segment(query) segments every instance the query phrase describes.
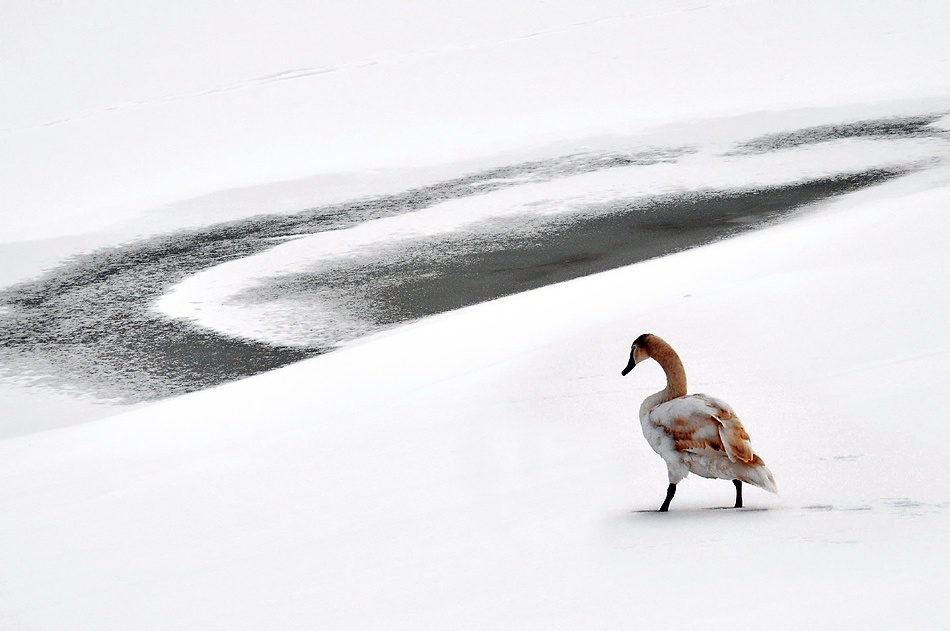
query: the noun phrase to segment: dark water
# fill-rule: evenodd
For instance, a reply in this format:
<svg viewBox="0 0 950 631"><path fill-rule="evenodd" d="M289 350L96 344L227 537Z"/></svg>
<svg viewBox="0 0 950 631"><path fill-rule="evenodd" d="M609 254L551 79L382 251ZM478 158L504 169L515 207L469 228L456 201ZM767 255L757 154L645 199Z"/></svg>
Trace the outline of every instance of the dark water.
<svg viewBox="0 0 950 631"><path fill-rule="evenodd" d="M868 120L845 124L817 126L783 133L765 135L737 145L730 154L754 154L850 138L868 138L875 139L932 137L944 133L929 127L944 116L947 112L941 112L907 117L900 117Z"/></svg>
<svg viewBox="0 0 950 631"><path fill-rule="evenodd" d="M328 301L347 306L347 310L383 327L639 262L751 230L764 222L778 219L808 204L864 188L901 175L902 170L879 170L770 188L735 191L717 191L694 195L665 196L622 203L538 225L518 219L492 222L478 230L403 246L391 252L377 252L311 273L288 275L244 296L248 303L280 296Z"/></svg>
<svg viewBox="0 0 950 631"><path fill-rule="evenodd" d="M350 227L369 220L410 212L450 200L523 184L618 167L674 162L692 150L686 147L625 153L578 154L506 166L395 194L310 209L289 215L268 215L165 235L80 255L35 279L0 291L0 375L33 375L41 383L80 389L100 397L132 402L155 399L200 389L270 370L327 351L330 347L288 348L229 337L160 316L150 306L172 285L197 271L272 248L279 238ZM658 197L583 209L575 215L540 221L518 218L489 222L468 232L381 251L308 273L285 277L248 292L240 298L248 302L282 296L305 302L310 295L329 296L375 326L381 327L629 264L724 238L786 215L804 205L874 185L906 173L911 166L843 175L758 190L707 191L701 194ZM735 148L746 153L863 134L918 137L937 116L871 121L760 138Z"/></svg>

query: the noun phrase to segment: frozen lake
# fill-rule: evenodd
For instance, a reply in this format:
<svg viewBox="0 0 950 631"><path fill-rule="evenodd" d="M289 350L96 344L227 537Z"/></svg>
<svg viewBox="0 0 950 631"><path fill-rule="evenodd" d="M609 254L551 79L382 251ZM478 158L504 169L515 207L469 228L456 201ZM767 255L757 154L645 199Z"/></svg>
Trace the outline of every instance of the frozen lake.
<svg viewBox="0 0 950 631"><path fill-rule="evenodd" d="M824 0L602 0L287 2L87 1L76 3L7 2L0 7L0 562L0 629L735 629L941 628L950 564L950 484L943 443L950 371L950 214L950 3ZM690 393L707 393L731 404L776 480L780 496L749 487L739 510L730 480L682 480L669 514L655 514L669 482L665 465L644 438L637 409L665 383L659 364L647 360L622 379L632 339L653 332L672 344L684 362Z"/></svg>
<svg viewBox="0 0 950 631"><path fill-rule="evenodd" d="M820 126L736 140L724 146L692 145L576 153L497 167L387 195L369 197L288 213L263 215L155 236L88 252L0 293L0 370L9 377L28 375L33 386L55 387L128 404L194 391L273 369L327 351L356 338L415 319L630 264L722 239L779 220L810 205L926 168L948 157L946 131L932 125L941 113Z"/></svg>

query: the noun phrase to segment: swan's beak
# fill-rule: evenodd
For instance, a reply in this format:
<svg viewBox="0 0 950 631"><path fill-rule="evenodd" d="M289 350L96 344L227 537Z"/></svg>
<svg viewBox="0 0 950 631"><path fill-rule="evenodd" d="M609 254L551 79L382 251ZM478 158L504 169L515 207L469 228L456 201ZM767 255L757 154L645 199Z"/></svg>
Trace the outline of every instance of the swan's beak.
<svg viewBox="0 0 950 631"><path fill-rule="evenodd" d="M628 363L621 373L622 376L626 376L634 367L636 365L636 361L632 352Z"/></svg>

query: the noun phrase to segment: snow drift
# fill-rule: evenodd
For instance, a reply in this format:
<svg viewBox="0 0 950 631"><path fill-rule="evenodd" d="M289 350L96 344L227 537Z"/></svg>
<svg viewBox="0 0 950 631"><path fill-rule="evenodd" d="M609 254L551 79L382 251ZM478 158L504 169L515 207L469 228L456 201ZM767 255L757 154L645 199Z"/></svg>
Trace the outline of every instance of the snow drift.
<svg viewBox="0 0 950 631"><path fill-rule="evenodd" d="M0 441L0 624L4 628L733 628L738 622L773 628L937 627L948 580L950 493L942 442L950 352L948 277L950 174L945 163L824 204L789 222L693 250L447 313L352 342L341 350L239 382L169 400L114 417ZM946 4L844 3L743 2L618 5L531 4L521 13L456 14L450 4L416 2L403 40L392 7L373 15L355 38L346 30L365 14L337 7L335 14L276 13L272 23L245 6L235 27L209 39L206 28L176 29L180 16L217 25L218 6L189 12L119 8L105 31L130 57L83 47L89 34L69 25L104 23L98 4L36 20L27 5L3 9L3 50L44 52L2 72L12 87L50 76L44 90L4 90L4 241L108 228L126 239L141 227L202 222L182 205L157 219L140 210L213 190L333 171L465 160L563 138L632 132L730 114L743 126L765 109L773 132L874 116L938 111L933 98L950 94ZM680 351L694 389L722 397L736 409L783 490L778 498L749 488L742 511L704 510L732 503L732 484L690 478L681 485L671 514L655 514L666 484L664 466L639 435L636 408L663 380L657 367L620 379L631 340L644 331L660 334ZM185 42L156 73L143 69L169 31ZM79 98L72 64L104 68ZM221 65L194 63L219 40ZM669 126L655 132L673 144L691 131ZM214 211L247 216L250 203ZM31 41L31 27L68 37L42 37ZM319 16L323 40L309 32Z"/></svg>

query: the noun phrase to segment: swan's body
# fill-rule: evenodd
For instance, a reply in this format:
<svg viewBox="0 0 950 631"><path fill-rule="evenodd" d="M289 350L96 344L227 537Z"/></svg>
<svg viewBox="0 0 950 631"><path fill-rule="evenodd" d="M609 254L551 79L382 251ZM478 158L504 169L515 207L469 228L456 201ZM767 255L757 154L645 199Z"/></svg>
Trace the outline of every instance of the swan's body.
<svg viewBox="0 0 950 631"><path fill-rule="evenodd" d="M666 500L660 510L666 511L675 491L675 486L691 472L702 477L732 480L737 489L736 507L742 507L741 482L745 482L774 493L777 489L772 475L760 457L754 453L747 433L730 405L718 399L704 394L687 395L685 371L677 354L666 342L654 335L646 334L637 338L632 347L630 361L622 374L626 375L637 363L651 357L659 362L667 375L667 388L645 399L640 409L641 426L646 440L667 464L670 484Z"/></svg>
<svg viewBox="0 0 950 631"><path fill-rule="evenodd" d="M743 481L776 492L775 484L763 461L753 452L748 434L730 406L721 400L702 394L694 394L652 405L651 397L645 401L640 413L641 426L645 437L651 446L667 463L670 483L676 484L691 472L702 477Z"/></svg>

